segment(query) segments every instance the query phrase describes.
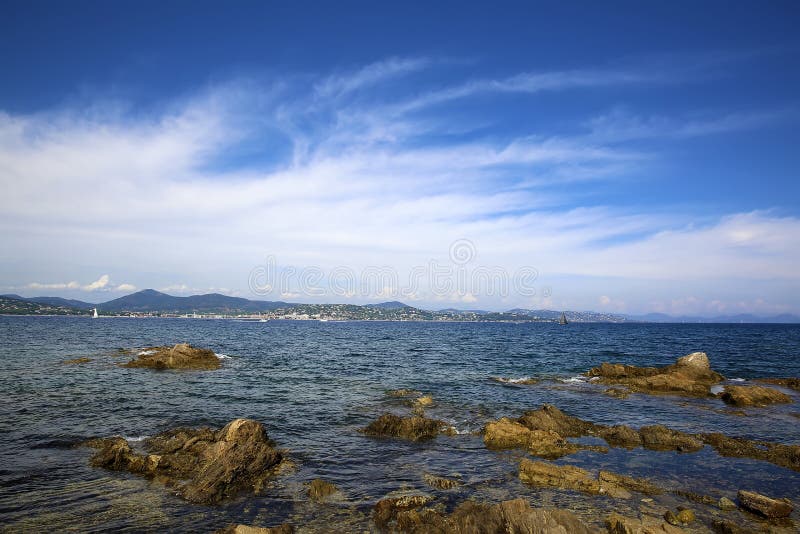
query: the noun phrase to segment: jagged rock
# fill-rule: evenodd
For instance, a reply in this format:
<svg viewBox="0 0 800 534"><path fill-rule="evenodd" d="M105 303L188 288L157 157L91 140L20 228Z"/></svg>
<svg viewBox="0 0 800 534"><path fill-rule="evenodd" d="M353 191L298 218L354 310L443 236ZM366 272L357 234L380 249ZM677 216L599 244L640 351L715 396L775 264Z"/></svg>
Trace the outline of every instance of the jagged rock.
<svg viewBox="0 0 800 534"><path fill-rule="evenodd" d="M63 361L63 364L70 365L87 363L92 361L92 359L87 357L78 357L80 358L71 359Z"/></svg>
<svg viewBox="0 0 800 534"><path fill-rule="evenodd" d="M402 417L389 413L385 413L366 427L361 431L370 436L383 437L394 437L417 441L431 439L435 437L440 433L447 433L449 427L443 421L431 419L423 416L418 416Z"/></svg>
<svg viewBox="0 0 800 534"><path fill-rule="evenodd" d="M526 412L518 419L519 423L532 430L537 430L552 431L564 437L579 437L598 430L602 427L590 422L571 416L566 415L556 407L550 404L543 404L539 409Z"/></svg>
<svg viewBox="0 0 800 534"><path fill-rule="evenodd" d="M274 527L256 527L245 525L232 525L226 528L218 530L216 534L294 534L294 527L288 524L284 524Z"/></svg>
<svg viewBox="0 0 800 534"><path fill-rule="evenodd" d="M430 496L418 494L408 495L398 497L390 497L382 499L376 503L373 509L373 520L378 527L384 527L391 521L397 518L398 513L403 511L421 507L426 505L433 500Z"/></svg>
<svg viewBox="0 0 800 534"><path fill-rule="evenodd" d="M628 490L650 495L656 495L664 493L662 489L646 479L640 479L614 473L607 471L601 470L598 475L598 479L602 486L607 487L611 485L627 489Z"/></svg>
<svg viewBox="0 0 800 534"><path fill-rule="evenodd" d="M331 495L337 492L338 488L333 484L321 479L315 479L309 483L308 495L311 500L321 502Z"/></svg>
<svg viewBox="0 0 800 534"><path fill-rule="evenodd" d="M533 509L525 499L516 499L495 504L489 504L467 501L460 504L449 516L431 509L421 510L411 509L402 511L397 514L397 531L416 534L429 533L467 534L525 533L548 534L588 534L597 532L585 524L570 511L555 509Z"/></svg>
<svg viewBox="0 0 800 534"><path fill-rule="evenodd" d="M772 519L777 518L788 517L793 510L793 504L787 499L774 499L758 493L750 491L740 490L738 493L738 499L742 507L748 510Z"/></svg>
<svg viewBox="0 0 800 534"><path fill-rule="evenodd" d="M709 496L702 494L690 491L680 490L673 490L672 493L676 495L681 496L693 502L710 506L713 506L717 504L717 501L713 498Z"/></svg>
<svg viewBox="0 0 800 534"><path fill-rule="evenodd" d="M791 397L775 389L761 386L744 386L726 385L721 397L724 402L728 404L740 407L761 407L777 403L792 403Z"/></svg>
<svg viewBox="0 0 800 534"><path fill-rule="evenodd" d="M734 502L728 498L723 496L719 500L717 506L722 510L727 511L734 510L737 508Z"/></svg>
<svg viewBox="0 0 800 534"><path fill-rule="evenodd" d="M211 370L220 368L220 361L213 351L206 349L196 348L186 343L181 343L170 347L151 347L140 352L138 358L123 365L123 367L133 368L172 369Z"/></svg>
<svg viewBox="0 0 800 534"><path fill-rule="evenodd" d="M757 379L756 382L766 383L779 386L784 387L798 391L800 391L800 378L767 378Z"/></svg>
<svg viewBox="0 0 800 534"><path fill-rule="evenodd" d="M690 434L671 429L661 425L653 425L640 428L639 433L642 439L643 446L648 449L665 451L668 450L673 450L681 452L695 452L703 448L703 443Z"/></svg>
<svg viewBox="0 0 800 534"><path fill-rule="evenodd" d="M551 430L530 429L520 423L504 418L497 421L488 423L484 430L484 442L488 448L497 450L515 448L525 448L533 455L545 458L554 459L576 452L583 447L569 442L557 433Z"/></svg>
<svg viewBox="0 0 800 534"><path fill-rule="evenodd" d="M709 433L697 435L704 443L714 448L720 455L730 457L742 457L766 461L785 468L800 471L800 445L789 445L777 443L757 441L740 438L729 437L721 433Z"/></svg>
<svg viewBox="0 0 800 534"><path fill-rule="evenodd" d="M598 435L604 439L607 443L613 447L618 447L632 449L642 445L642 439L639 433L630 427L623 425L618 425L604 428L598 432Z"/></svg>
<svg viewBox="0 0 800 534"><path fill-rule="evenodd" d="M606 524L609 534L680 534L685 531L662 521L647 517L640 519L629 518L614 512L607 517Z"/></svg>
<svg viewBox="0 0 800 534"><path fill-rule="evenodd" d="M174 429L144 441L148 454L135 453L123 438L116 437L89 441L86 445L99 449L90 461L93 466L126 471L163 480L169 485L177 487L182 497L191 502L206 504L215 504L234 497L242 491L249 490L258 493L265 482L284 459L284 454L274 447L261 423L246 419L235 419L218 432L208 428L194 429Z"/></svg>
<svg viewBox="0 0 800 534"><path fill-rule="evenodd" d="M448 490L453 489L459 487L462 483L458 480L442 477L437 476L425 473L423 479L427 485L433 488L441 490Z"/></svg>
<svg viewBox="0 0 800 534"><path fill-rule="evenodd" d="M680 358L674 364L660 368L648 367L640 367L625 365L604 363L600 366L589 370L586 375L597 378L599 383L611 385L615 384L625 386L632 392L679 394L693 396L710 396L710 387L723 380L723 376L711 370L706 353L696 352Z"/></svg>

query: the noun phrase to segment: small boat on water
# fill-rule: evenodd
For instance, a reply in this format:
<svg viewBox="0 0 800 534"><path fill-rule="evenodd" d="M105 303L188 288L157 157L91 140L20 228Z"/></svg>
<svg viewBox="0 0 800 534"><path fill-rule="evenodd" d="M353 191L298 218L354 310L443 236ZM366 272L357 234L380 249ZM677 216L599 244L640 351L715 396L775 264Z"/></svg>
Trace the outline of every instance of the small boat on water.
<svg viewBox="0 0 800 534"><path fill-rule="evenodd" d="M569 324L568 323L566 316L564 312L562 312L561 316L559 319L558 324L563 325Z"/></svg>
<svg viewBox="0 0 800 534"><path fill-rule="evenodd" d="M92 319L93 318L95 319L99 317L98 313L96 308L94 308Z"/></svg>

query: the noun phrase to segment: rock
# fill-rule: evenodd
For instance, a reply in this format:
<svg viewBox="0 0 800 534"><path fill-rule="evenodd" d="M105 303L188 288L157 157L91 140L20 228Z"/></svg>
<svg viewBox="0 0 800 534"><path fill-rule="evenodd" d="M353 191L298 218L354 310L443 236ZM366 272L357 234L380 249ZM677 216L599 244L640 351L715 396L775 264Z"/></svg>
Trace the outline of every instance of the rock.
<svg viewBox="0 0 800 534"><path fill-rule="evenodd" d="M692 510L687 508L682 508L684 509L679 509L678 514L677 512L676 517L680 523L687 524L693 522L695 519L695 515Z"/></svg>
<svg viewBox="0 0 800 534"><path fill-rule="evenodd" d="M607 517L606 524L609 534L680 534L684 532L682 529L646 516L642 519L637 519L629 518L614 512Z"/></svg>
<svg viewBox="0 0 800 534"><path fill-rule="evenodd" d="M482 534L507 533L566 534L588 534L597 532L585 524L570 511L555 509L533 509L525 499L516 499L495 504L489 504L467 501L462 503L448 516L430 509L420 511L416 509L402 511L397 514L397 527L395 531L413 533Z"/></svg>
<svg viewBox="0 0 800 534"><path fill-rule="evenodd" d="M284 459L284 453L274 448L261 423L246 419L235 419L218 432L208 428L194 429L174 429L144 441L148 454L135 453L123 438L112 438L89 441L86 445L99 449L90 461L93 466L126 471L163 480L169 485L177 488L180 495L188 501L203 504L216 504L234 497L239 493L246 490L258 493L266 480L271 477Z"/></svg>
<svg viewBox="0 0 800 534"><path fill-rule="evenodd" d="M569 442L557 433L551 430L530 429L520 423L504 418L497 421L488 423L484 430L484 443L488 448L497 450L515 448L525 448L535 456L551 459L555 459L581 450L581 446Z"/></svg>
<svg viewBox="0 0 800 534"><path fill-rule="evenodd" d="M87 357L78 357L80 358L71 359L63 361L63 364L71 365L74 364L80 364L87 363L92 361L92 359Z"/></svg>
<svg viewBox="0 0 800 534"><path fill-rule="evenodd" d="M443 490L448 490L456 488L462 485L460 481L453 479L442 477L437 476L425 473L423 477L424 482L429 486L436 489Z"/></svg>
<svg viewBox="0 0 800 534"><path fill-rule="evenodd" d="M612 387L604 390L604 394L612 397L620 399L624 399L628 397L631 392L627 388L621 387Z"/></svg>
<svg viewBox="0 0 800 534"><path fill-rule="evenodd" d="M676 516L672 511L669 510L665 512L664 517L665 521L671 525L672 525L676 526L680 524L680 522Z"/></svg>
<svg viewBox="0 0 800 534"><path fill-rule="evenodd" d="M418 398L414 401L414 406L417 408L425 408L431 406L433 403L433 399L430 395L426 395Z"/></svg>
<svg viewBox="0 0 800 534"><path fill-rule="evenodd" d="M749 534L752 532L749 530L741 527L731 521L727 520L719 519L715 519L712 523L712 530L717 534Z"/></svg>
<svg viewBox="0 0 800 534"><path fill-rule="evenodd" d="M591 494L601 494L601 487L599 482L591 476L589 472L578 467L566 465L560 466L545 462L523 459L520 464L519 478L523 482L532 486L553 487L563 489L575 490Z"/></svg>
<svg viewBox="0 0 800 534"><path fill-rule="evenodd" d="M761 379L757 379L756 382L765 383L775 385L792 389L796 391L800 391L800 378L763 378Z"/></svg>
<svg viewBox="0 0 800 534"><path fill-rule="evenodd" d="M422 394L418 391L410 389L396 389L387 391L387 395L393 397L404 397L421 395Z"/></svg>
<svg viewBox="0 0 800 534"><path fill-rule="evenodd" d="M207 349L195 348L185 342L171 347L151 347L140 352L137 359L128 362L122 367L133 368L172 369L211 370L220 368L220 361L213 351Z"/></svg>
<svg viewBox="0 0 800 534"><path fill-rule="evenodd" d="M216 534L294 534L294 527L288 524L284 524L274 527L256 527L245 525L232 525L226 528L217 531Z"/></svg>
<svg viewBox="0 0 800 534"><path fill-rule="evenodd" d="M738 499L742 507L748 510L759 514L771 519L777 518L788 517L793 510L792 502L787 499L774 499L758 493L750 491L740 490L738 493Z"/></svg>
<svg viewBox="0 0 800 534"><path fill-rule="evenodd" d="M694 396L710 396L710 386L723 380L722 376L711 369L706 353L696 352L680 358L674 364L660 368L648 367L640 367L625 365L604 363L600 366L589 370L586 376L595 377L601 384L618 385L625 386L629 391L654 394L658 393L675 394Z"/></svg>
<svg viewBox="0 0 800 534"><path fill-rule="evenodd" d="M421 507L426 505L433 499L429 496L417 494L396 497L384 498L377 502L373 509L373 520L378 527L384 527L391 521L397 518L398 513L403 511Z"/></svg>
<svg viewBox="0 0 800 534"><path fill-rule="evenodd" d="M328 497L338 491L338 488L333 484L321 479L315 479L309 483L308 495L311 500L319 502L323 501Z"/></svg>
<svg viewBox="0 0 800 534"><path fill-rule="evenodd" d="M601 427L590 422L571 416L565 414L555 406L548 404L543 404L539 409L526 412L518 419L519 423L532 430L537 430L552 431L564 437L580 437L599 430Z"/></svg>
<svg viewBox="0 0 800 534"><path fill-rule="evenodd" d="M601 470L598 475L598 479L602 486L606 486L611 485L627 489L628 490L650 495L655 495L662 494L663 490L646 479L640 479L614 473L607 471Z"/></svg>
<svg viewBox="0 0 800 534"><path fill-rule="evenodd" d="M639 433L630 427L623 425L618 425L610 427L604 428L598 432L598 435L604 439L610 446L631 449L642 445L642 439Z"/></svg>
<svg viewBox="0 0 800 534"><path fill-rule="evenodd" d="M723 496L719 499L718 503L718 507L722 510L727 511L735 510L737 508L734 502L728 498Z"/></svg>
<svg viewBox="0 0 800 534"><path fill-rule="evenodd" d="M730 457L742 457L766 461L785 468L800 471L800 445L788 445L780 443L764 442L726 436L720 433L697 434L704 443L714 448L719 455Z"/></svg>
<svg viewBox="0 0 800 534"><path fill-rule="evenodd" d="M643 446L648 449L665 451L668 450L674 450L680 452L695 452L703 448L703 443L699 440L689 434L668 428L662 425L653 425L640 428L639 433L642 439Z"/></svg>
<svg viewBox="0 0 800 534"><path fill-rule="evenodd" d="M709 496L694 492L682 490L673 490L672 493L676 495L681 496L693 502L710 506L713 506L717 504L716 500ZM679 511L683 507L678 507Z"/></svg>
<svg viewBox="0 0 800 534"><path fill-rule="evenodd" d="M417 441L431 439L435 437L440 433L447 431L448 426L442 421L432 419L422 416L401 417L390 413L386 413L361 430L369 436L384 437L394 437Z"/></svg>
<svg viewBox="0 0 800 534"><path fill-rule="evenodd" d="M739 407L761 407L777 403L792 403L791 397L775 389L761 386L742 386L726 385L721 397L725 403Z"/></svg>

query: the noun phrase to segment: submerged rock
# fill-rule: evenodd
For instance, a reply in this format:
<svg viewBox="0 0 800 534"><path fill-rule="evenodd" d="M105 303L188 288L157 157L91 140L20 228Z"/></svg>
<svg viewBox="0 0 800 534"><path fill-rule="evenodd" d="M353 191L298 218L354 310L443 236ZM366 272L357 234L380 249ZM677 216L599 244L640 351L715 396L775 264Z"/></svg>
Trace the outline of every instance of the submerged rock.
<svg viewBox="0 0 800 534"><path fill-rule="evenodd" d="M655 394L659 393L687 395L692 396L709 396L711 386L723 380L723 376L711 370L707 355L701 352L696 352L680 358L674 364L660 368L650 367L640 367L618 364L604 363L600 366L589 370L587 376L598 378L599 383L611 385L615 384L627 387L630 391Z"/></svg>
<svg viewBox="0 0 800 534"><path fill-rule="evenodd" d="M787 499L774 499L758 493L750 491L740 490L737 495L741 506L746 509L772 519L777 518L788 517L793 510L792 502Z"/></svg>
<svg viewBox="0 0 800 534"><path fill-rule="evenodd" d="M712 530L717 534L751 534L751 530L743 528L731 521L722 519L716 519L712 521Z"/></svg>
<svg viewBox="0 0 800 534"><path fill-rule="evenodd" d="M457 506L451 514L446 515L437 510L414 507L399 511L396 515L396 531L410 533L483 534L508 533L571 534L589 534L598 532L584 523L571 511L556 509L533 509L526 500L520 498L495 504L466 501Z"/></svg>
<svg viewBox="0 0 800 534"><path fill-rule="evenodd" d="M432 419L422 416L401 417L387 412L361 430L366 434L370 436L383 437L395 437L417 441L431 439L435 437L440 433L448 433L449 426L442 421Z"/></svg>
<svg viewBox="0 0 800 534"><path fill-rule="evenodd" d="M140 352L137 359L128 362L122 367L135 368L172 369L211 370L220 368L220 361L213 351L194 347L185 342L169 347L151 347Z"/></svg>
<svg viewBox="0 0 800 534"><path fill-rule="evenodd" d="M791 378L767 378L757 379L756 382L765 383L775 385L792 389L796 391L800 391L800 378L795 377Z"/></svg>
<svg viewBox="0 0 800 534"><path fill-rule="evenodd" d="M664 493L662 489L646 479L641 479L618 474L612 472L601 470L598 474L598 479L603 486L615 486L647 495L658 495Z"/></svg>
<svg viewBox="0 0 800 534"><path fill-rule="evenodd" d="M718 501L717 506L722 510L727 511L734 510L737 508L734 502L728 498L723 496Z"/></svg>
<svg viewBox="0 0 800 534"><path fill-rule="evenodd" d="M618 425L604 428L598 432L598 435L606 441L610 446L631 449L642 446L642 437L636 430L624 425Z"/></svg>
<svg viewBox="0 0 800 534"><path fill-rule="evenodd" d="M462 484L459 480L437 476L425 473L423 479L427 485L433 488L441 490L448 490L456 488L462 485Z"/></svg>
<svg viewBox="0 0 800 534"><path fill-rule="evenodd" d="M701 450L704 446L702 442L690 434L671 429L661 425L653 425L640 428L639 433L642 439L643 446L648 449L662 451L674 450L680 452L695 452Z"/></svg>
<svg viewBox="0 0 800 534"><path fill-rule="evenodd" d="M309 483L308 496L313 501L321 502L334 493L338 492L338 488L333 484L321 479L315 479Z"/></svg>
<svg viewBox="0 0 800 534"><path fill-rule="evenodd" d="M136 474L157 478L178 489L180 495L190 502L205 504L215 504L234 497L239 493L247 490L258 494L262 486L284 459L284 453L274 448L261 423L247 419L234 419L218 432L208 428L192 429L176 429L158 435L145 441L145 448L149 454L139 454L132 449L125 439L117 437L89 441L85 444L99 450L90 460L92 466L116 470L124 470Z"/></svg>
<svg viewBox="0 0 800 534"><path fill-rule="evenodd" d="M742 386L726 385L721 397L724 402L731 405L739 407L751 407L749 406L761 407L777 403L792 403L791 397L775 389L761 386Z"/></svg>
<svg viewBox="0 0 800 534"><path fill-rule="evenodd" d="M777 443L757 441L741 438L729 437L721 433L708 433L697 435L704 443L714 448L721 456L749 458L766 461L785 468L800 471L800 445L789 445Z"/></svg>
<svg viewBox="0 0 800 534"><path fill-rule="evenodd" d="M626 499L631 497L630 490L650 495L663 493L660 488L646 480L634 478L605 471L601 471L596 478L587 471L578 467L567 465L561 466L545 462L523 459L520 464L519 475L521 481L532 486L548 487L578 491L595 495L603 494L616 498Z"/></svg>
<svg viewBox="0 0 800 534"><path fill-rule="evenodd" d="M61 363L69 365L76 364L80 364L87 363L92 361L91 358L85 357L80 357L78 358L66 360Z"/></svg>

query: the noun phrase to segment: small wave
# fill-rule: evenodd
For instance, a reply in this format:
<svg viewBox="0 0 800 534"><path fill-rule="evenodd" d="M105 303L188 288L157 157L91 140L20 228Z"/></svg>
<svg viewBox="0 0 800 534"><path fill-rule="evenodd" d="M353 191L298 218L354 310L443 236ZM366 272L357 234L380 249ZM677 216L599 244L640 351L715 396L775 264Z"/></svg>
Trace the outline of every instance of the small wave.
<svg viewBox="0 0 800 534"><path fill-rule="evenodd" d="M729 381L734 382L744 382L747 380L743 378L730 378Z"/></svg>
<svg viewBox="0 0 800 534"><path fill-rule="evenodd" d="M576 376L564 379L559 379L561 382L566 383L573 383L571 384L580 383L585 383L590 381L587 377L583 376Z"/></svg>
<svg viewBox="0 0 800 534"><path fill-rule="evenodd" d="M538 383L539 381L538 379L528 376L523 376L525 377L517 378L493 377L492 376L492 380L503 383L522 385L530 385Z"/></svg>
<svg viewBox="0 0 800 534"><path fill-rule="evenodd" d="M155 350L143 350L137 353L138 356L142 356L154 354L158 351Z"/></svg>
<svg viewBox="0 0 800 534"><path fill-rule="evenodd" d="M231 356L221 353L215 353L215 355L218 359L222 360L227 359L231 359Z"/></svg>
<svg viewBox="0 0 800 534"><path fill-rule="evenodd" d="M138 436L124 436L123 434L122 438L129 442L140 442L150 437L150 436L146 435Z"/></svg>

